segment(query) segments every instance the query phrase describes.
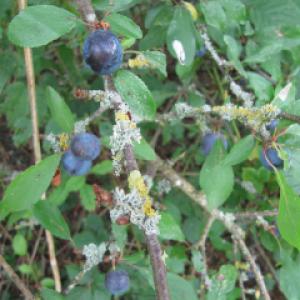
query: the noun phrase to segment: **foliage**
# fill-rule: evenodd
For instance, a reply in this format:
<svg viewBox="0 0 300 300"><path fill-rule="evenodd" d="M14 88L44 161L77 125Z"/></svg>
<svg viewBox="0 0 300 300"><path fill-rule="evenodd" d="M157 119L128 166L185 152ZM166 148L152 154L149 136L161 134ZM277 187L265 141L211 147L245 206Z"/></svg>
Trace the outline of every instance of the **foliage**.
<svg viewBox="0 0 300 300"><path fill-rule="evenodd" d="M158 156L169 163L175 171L205 195L208 211L213 212L217 209L230 214L241 227L261 269L272 299L281 293L282 299L300 299L297 285L300 242L300 181L300 125L300 88L300 32L299 28L300 4L295 0L224 0L190 1L93 0L93 5L101 19L110 24L110 29L119 39L123 48L123 63L121 69L113 74L114 85L127 106L116 111L114 119L108 105L99 116L89 119L108 100L100 96L94 101L76 100L73 91L79 88L96 92L105 88L103 78L92 72L83 61L82 48L88 33L85 24L81 19L74 1L58 0L31 0L27 8L19 13L16 1L2 0L0 7L0 133L3 141L0 149L3 160L1 164L0 238L4 256L34 293L43 299L111 299L104 286L105 275L115 262L130 275L130 290L120 299L154 299L155 294L150 261L142 232L136 225L142 221L116 217L112 224L108 210L112 211L112 197L128 200L147 199L138 206L144 217L155 215L166 268L171 299L239 299L243 293L252 294L259 290L251 275L253 269L248 265L222 222L215 220L208 232L205 257L199 241L205 232L209 214L180 190L180 182L174 186L160 169L154 179L138 176L126 185L121 167L119 177L114 176L121 164L120 150L127 138L133 145L134 153L142 170L153 171ZM69 147L63 138L71 138L83 130L101 137L101 153L86 176L69 176L60 166L61 155ZM55 239L63 286L67 287L81 271L82 251L86 245L105 245L109 259L104 256L97 260L101 267L87 270L75 287L66 295L55 292L50 269L45 262L47 250L38 225L52 233ZM36 82L37 108L43 159L32 166L32 131L22 47L32 48ZM283 169L275 169L259 162L260 153L270 147L275 150L277 158L284 161ZM212 132L226 136L228 147L217 140L208 155L203 154L203 136ZM21 295L4 275L0 293L6 299L17 299ZM120 139L117 133L129 129L132 135ZM261 216L263 211L278 211L278 216ZM272 130L267 126L274 118L279 121ZM244 281L244 291L239 285L239 276ZM252 217L240 218L245 212ZM243 98L251 96L248 102Z"/></svg>

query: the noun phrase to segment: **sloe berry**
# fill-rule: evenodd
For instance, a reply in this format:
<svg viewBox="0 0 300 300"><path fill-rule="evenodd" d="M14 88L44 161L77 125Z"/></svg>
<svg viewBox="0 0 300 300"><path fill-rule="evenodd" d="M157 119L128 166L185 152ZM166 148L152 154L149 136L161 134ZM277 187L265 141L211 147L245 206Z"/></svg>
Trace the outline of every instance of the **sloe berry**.
<svg viewBox="0 0 300 300"><path fill-rule="evenodd" d="M63 168L71 175L80 176L84 175L88 173L92 165L92 164L91 160L86 160L76 156L71 152L73 151L67 150L63 155L61 160Z"/></svg>
<svg viewBox="0 0 300 300"><path fill-rule="evenodd" d="M123 54L122 47L117 37L111 32L107 30L97 30L90 34L86 39L84 43L83 50L83 56L86 63L94 72L103 75L109 75L116 71L121 66L122 62Z"/></svg>
<svg viewBox="0 0 300 300"><path fill-rule="evenodd" d="M202 57L206 54L207 50L205 47L201 48L200 50L196 51L196 52L195 56L198 57Z"/></svg>
<svg viewBox="0 0 300 300"><path fill-rule="evenodd" d="M268 148L264 150L263 148L260 154L260 160L262 164L265 168L269 170L273 170L273 169L272 165L277 168L282 168L283 166L283 161L279 156L277 150L271 147Z"/></svg>
<svg viewBox="0 0 300 300"><path fill-rule="evenodd" d="M105 275L105 286L108 291L113 295L118 295L122 294L128 290L130 286L130 282L128 274L125 270L114 270L116 271L111 271Z"/></svg>
<svg viewBox="0 0 300 300"><path fill-rule="evenodd" d="M217 140L221 140L223 144L225 149L227 149L228 145L228 144L227 140L224 135L220 133L215 133L212 132L205 134L202 141L202 151L205 156L206 156L209 154Z"/></svg>
<svg viewBox="0 0 300 300"><path fill-rule="evenodd" d="M74 155L77 156L82 159L89 160L93 160L97 158L99 156L101 148L100 141L98 137L90 133L79 133L73 137L70 148Z"/></svg>
<svg viewBox="0 0 300 300"><path fill-rule="evenodd" d="M271 120L267 125L266 123L266 129L271 132L274 132L276 128L278 125L279 121L276 119Z"/></svg>

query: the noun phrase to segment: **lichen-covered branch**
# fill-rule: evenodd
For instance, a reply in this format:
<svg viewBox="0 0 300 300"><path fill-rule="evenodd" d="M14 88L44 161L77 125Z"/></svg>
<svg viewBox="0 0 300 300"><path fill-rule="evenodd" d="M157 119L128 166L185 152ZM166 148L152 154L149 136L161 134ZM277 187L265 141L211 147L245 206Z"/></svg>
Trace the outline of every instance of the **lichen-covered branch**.
<svg viewBox="0 0 300 300"><path fill-rule="evenodd" d="M162 253L159 241L155 233L147 234L147 229L145 229L147 246L150 254L152 268L153 270L154 280L156 291L156 295L158 300L169 300L169 295L166 276L166 269L164 263L162 259ZM123 145L119 145L119 149L114 150L122 150L123 154L126 171L129 176L135 172L140 174L138 169L138 165L134 156L132 147L130 143ZM80 12L82 17L88 24L91 30L93 24L96 20L96 16L90 1L88 0L76 0ZM120 121L126 123L130 123L124 115L120 109L122 107L123 107L123 103L121 97L116 95L115 99L113 101L113 107L115 111L115 117L117 122L119 117L120 117ZM109 93L115 91L112 79L109 75L105 79L105 91ZM145 205L148 204L148 209L149 215L154 214L151 208L147 202L147 195L142 195L146 197ZM133 139L137 136L133 133L132 137ZM120 156L122 154L118 152L114 153ZM120 110L120 115L117 115L119 110ZM142 192L139 189L138 192ZM122 126L119 127L122 129Z"/></svg>
<svg viewBox="0 0 300 300"><path fill-rule="evenodd" d="M269 300L271 299L265 284L264 278L261 272L259 267L244 241L245 235L243 230L235 223L235 219L234 215L229 213L225 213L217 209L209 211L207 203L206 196L202 193L196 190L190 183L180 176L177 172L172 169L168 163L158 157L155 163L161 173L171 182L173 186L178 188L187 195L194 201L200 205L206 212L217 220L221 221L229 232L231 233L232 237L236 241L244 256L249 263L255 275L256 280L260 288L262 294L265 300Z"/></svg>

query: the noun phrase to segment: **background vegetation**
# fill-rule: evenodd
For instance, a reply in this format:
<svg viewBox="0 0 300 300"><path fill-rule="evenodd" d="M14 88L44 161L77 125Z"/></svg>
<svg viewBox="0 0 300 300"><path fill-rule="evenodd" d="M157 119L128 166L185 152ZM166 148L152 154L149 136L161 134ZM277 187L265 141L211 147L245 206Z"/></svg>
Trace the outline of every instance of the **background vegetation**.
<svg viewBox="0 0 300 300"><path fill-rule="evenodd" d="M161 216L159 237L166 266L171 299L300 299L299 281L300 277L300 197L299 99L300 64L300 2L296 0L215 0L199 1L93 0L93 5L99 18L109 23L112 31L120 38L124 51L123 68L113 75L116 87L138 122L143 138L141 144L134 144L134 151L143 174L154 175L151 196ZM87 272L69 293L56 293L43 229L49 230L54 237L58 266L64 291L81 271L85 261L82 250L85 245L114 241L121 251L121 259L117 259L118 267L128 270L132 287L121 299L155 299L155 293L149 256L142 231L132 224L121 226L111 222L109 208L102 205L104 200L117 187L127 189L125 172L115 177L109 140L115 123L113 111L107 110L89 123L87 130L99 136L103 145L102 153L87 176L70 177L62 171L60 183L50 182L60 162L60 154L53 155L51 144L46 138L50 134L71 134L77 121L83 120L99 109L99 102L79 99L75 89L92 90L105 89L102 77L92 73L82 61L82 45L88 34L85 21L81 19L75 2L62 0L28 0L29 8L36 9L21 17L16 1L0 0L0 127L1 145L0 191L2 198L0 205L0 299L24 299L24 293L20 293L10 276L15 273L33 294L43 299L112 299L104 287L104 275L112 266L112 260L105 260ZM36 84L37 106L43 161L35 167L28 169L34 162L32 136L32 121L27 90L23 47L32 47ZM259 160L260 152L271 144L285 162L282 170L266 169ZM200 148L207 131L221 132L228 142L227 150L218 142L207 157ZM279 121L275 131L264 128L273 118ZM13 268L12 274L5 270L2 258ZM46 191L46 202L39 200ZM262 290L266 286L267 294Z"/></svg>

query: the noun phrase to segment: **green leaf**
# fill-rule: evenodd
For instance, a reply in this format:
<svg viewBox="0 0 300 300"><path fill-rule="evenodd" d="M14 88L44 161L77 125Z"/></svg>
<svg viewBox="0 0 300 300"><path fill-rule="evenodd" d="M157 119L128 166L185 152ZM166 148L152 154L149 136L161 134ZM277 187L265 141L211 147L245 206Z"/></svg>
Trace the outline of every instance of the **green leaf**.
<svg viewBox="0 0 300 300"><path fill-rule="evenodd" d="M151 93L148 88L142 80L130 71L122 70L117 73L117 75L114 81L117 91L119 92L123 99L129 106L132 112L142 118L151 120L154 119L155 114L156 110L156 105L153 98Z"/></svg>
<svg viewBox="0 0 300 300"><path fill-rule="evenodd" d="M180 300L184 299L193 300L197 300L198 298L195 290L193 287L192 283L191 283L183 278L176 274L170 273L167 274L167 278L170 294L170 298L173 300Z"/></svg>
<svg viewBox="0 0 300 300"><path fill-rule="evenodd" d="M112 234L118 246L122 249L125 247L127 240L128 235L127 234L127 226L125 225L119 225L115 223L113 223L111 224L112 230Z"/></svg>
<svg viewBox="0 0 300 300"><path fill-rule="evenodd" d="M42 299L45 300L64 300L65 298L64 296L57 292L51 289L45 288L43 288L41 292Z"/></svg>
<svg viewBox="0 0 300 300"><path fill-rule="evenodd" d="M280 193L279 212L277 221L280 233L284 239L299 250L300 250L300 198L286 182L286 180L280 172L276 171L276 175L277 181L280 187Z"/></svg>
<svg viewBox="0 0 300 300"><path fill-rule="evenodd" d="M184 65L189 65L193 63L195 56L196 47L195 36L194 34L195 30L193 23L191 15L184 6L177 6L174 13L173 18L169 26L167 34L167 42L168 48L171 54L178 59L179 62Z"/></svg>
<svg viewBox="0 0 300 300"><path fill-rule="evenodd" d="M33 209L33 213L35 217L45 229L49 230L54 236L64 239L68 240L72 237L70 237L70 232L69 228L62 215L59 209L53 204L46 200L44 201L42 200L40 201L34 205Z"/></svg>
<svg viewBox="0 0 300 300"><path fill-rule="evenodd" d="M251 87L255 92L255 93L258 98L258 100L260 100L264 102L268 101L272 98L274 91L271 83L266 79L260 75L256 73L252 72L247 72L248 80L249 78L249 83Z"/></svg>
<svg viewBox="0 0 300 300"><path fill-rule="evenodd" d="M141 139L140 143L135 142L134 145L134 152L137 156L139 158L144 160L153 161L156 159L156 155L155 152L151 146L147 143L145 139Z"/></svg>
<svg viewBox="0 0 300 300"><path fill-rule="evenodd" d="M159 51L143 51L145 52L141 52L144 57L147 61L149 65L147 67L151 68L149 69L154 69L158 70L159 73L166 77L167 76L166 65L166 55L163 53Z"/></svg>
<svg viewBox="0 0 300 300"><path fill-rule="evenodd" d="M184 235L179 225L171 215L167 213L163 212L161 214L161 219L159 223L159 228L160 232L159 236L163 239L170 240L184 241Z"/></svg>
<svg viewBox="0 0 300 300"><path fill-rule="evenodd" d="M115 1L107 0L94 0L93 3L96 9L98 10L105 11L105 12L112 11L116 12L117 11L121 11L126 10L135 5L141 2L143 0L113 0Z"/></svg>
<svg viewBox="0 0 300 300"><path fill-rule="evenodd" d="M224 164L223 160L224 156L222 144L218 141L217 141L209 155L206 160L200 172L200 176L199 181L200 185L207 197L208 204L208 208L211 210L220 206L225 202L230 195L233 189L234 183L234 175L232 167L229 165Z"/></svg>
<svg viewBox="0 0 300 300"><path fill-rule="evenodd" d="M242 76L247 77L247 75L241 63L239 58L242 50L242 47L238 41L229 35L225 35L224 37L224 41L227 46L227 55L231 62L236 68Z"/></svg>
<svg viewBox="0 0 300 300"><path fill-rule="evenodd" d="M8 36L11 42L22 47L37 47L48 44L50 42L57 39L71 30L75 26L76 20L76 16L73 14L61 8L50 5L37 5L28 7L20 12L11 22L8 29Z"/></svg>
<svg viewBox="0 0 300 300"><path fill-rule="evenodd" d="M226 22L227 20L226 15L222 6L220 2L218 1L207 1L209 2L205 2L201 3L201 9L204 15L207 24L218 29L222 31L226 26Z"/></svg>
<svg viewBox="0 0 300 300"><path fill-rule="evenodd" d="M41 287L46 288L53 288L55 286L55 282L53 278L46 277L44 278L40 281Z"/></svg>
<svg viewBox="0 0 300 300"><path fill-rule="evenodd" d="M201 218L193 216L189 216L189 217L185 219L182 225L182 229L184 234L185 234L185 239L189 242L193 244L197 242L203 231L205 224L204 225L204 220Z"/></svg>
<svg viewBox="0 0 300 300"><path fill-rule="evenodd" d="M125 16L120 14L115 13L105 17L104 20L110 24L111 31L116 34L119 35L131 38L139 39L142 38L143 34L139 26L131 19Z"/></svg>
<svg viewBox="0 0 300 300"><path fill-rule="evenodd" d="M280 269L279 272L280 289L284 294L286 298L287 299L292 300L296 300L300 299L300 291L298 287L298 284L300 280L300 263L299 254L295 262L292 258L288 257L284 260Z"/></svg>
<svg viewBox="0 0 300 300"><path fill-rule="evenodd" d="M32 275L34 272L32 265L26 264L22 264L18 266L18 270L23 274L28 275Z"/></svg>
<svg viewBox="0 0 300 300"><path fill-rule="evenodd" d="M14 236L12 244L14 252L14 253L20 256L22 256L26 255L27 251L27 242L25 238L22 234L18 233L18 234Z"/></svg>
<svg viewBox="0 0 300 300"><path fill-rule="evenodd" d="M98 164L97 164L92 168L91 173L97 175L104 175L112 173L113 169L112 162L111 160L105 160Z"/></svg>
<svg viewBox="0 0 300 300"><path fill-rule="evenodd" d="M84 208L89 211L93 211L95 209L96 205L96 196L93 189L91 185L89 185L85 184L80 190L81 202Z"/></svg>
<svg viewBox="0 0 300 300"><path fill-rule="evenodd" d="M236 143L231 149L229 153L225 158L224 160L224 164L233 166L239 164L245 160L246 160L253 150L255 145L255 141L252 135L248 135Z"/></svg>
<svg viewBox="0 0 300 300"><path fill-rule="evenodd" d="M73 131L74 123L74 116L62 97L58 94L56 90L49 86L48 86L46 91L47 103L51 113L53 119L61 129L62 131L70 133Z"/></svg>
<svg viewBox="0 0 300 300"><path fill-rule="evenodd" d="M0 204L0 216L7 215L8 213L28 209L35 203L39 200L42 195L47 189L50 183L60 161L61 154L55 154L44 159L36 165L30 167L26 170L18 175L10 184L6 190L3 199Z"/></svg>
<svg viewBox="0 0 300 300"><path fill-rule="evenodd" d="M225 295L229 293L234 289L236 280L237 280L238 273L236 269L233 265L223 265L220 269L220 270L212 279L212 285L209 291L207 296L207 300L214 300L216 299L221 300L225 300L229 298Z"/></svg>
<svg viewBox="0 0 300 300"><path fill-rule="evenodd" d="M68 177L67 182L63 183L52 191L47 198L47 201L51 202L57 206L61 205L65 201L67 197L70 192L79 191L81 188L85 183L85 177L83 176L73 176L69 178Z"/></svg>
<svg viewBox="0 0 300 300"><path fill-rule="evenodd" d="M200 251L198 250L192 250L192 262L194 267L197 272L203 272L205 269L203 258L203 257Z"/></svg>
<svg viewBox="0 0 300 300"><path fill-rule="evenodd" d="M258 31L263 30L274 27L279 29L282 26L295 26L300 25L298 21L300 17L300 8L298 0L281 1L283 0L271 0L273 1L265 0L251 0L251 6L252 18Z"/></svg>

